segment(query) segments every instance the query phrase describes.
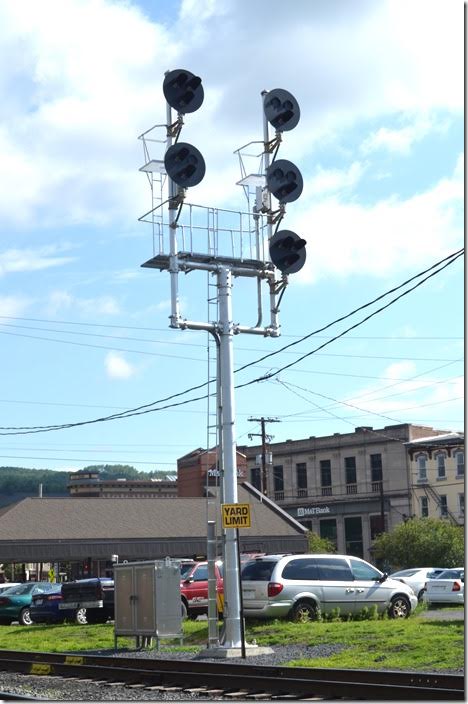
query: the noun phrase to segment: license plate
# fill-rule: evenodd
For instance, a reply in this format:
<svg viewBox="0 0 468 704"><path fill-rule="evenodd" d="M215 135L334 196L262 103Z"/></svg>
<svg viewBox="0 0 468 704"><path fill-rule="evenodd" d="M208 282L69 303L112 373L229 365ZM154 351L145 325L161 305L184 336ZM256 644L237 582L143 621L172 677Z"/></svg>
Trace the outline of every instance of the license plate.
<svg viewBox="0 0 468 704"><path fill-rule="evenodd" d="M255 597L255 591L253 590L243 590L243 598L248 600L249 599L254 599Z"/></svg>
<svg viewBox="0 0 468 704"><path fill-rule="evenodd" d="M42 599L39 599L35 600L34 604L37 606L39 606L43 604L43 600Z"/></svg>

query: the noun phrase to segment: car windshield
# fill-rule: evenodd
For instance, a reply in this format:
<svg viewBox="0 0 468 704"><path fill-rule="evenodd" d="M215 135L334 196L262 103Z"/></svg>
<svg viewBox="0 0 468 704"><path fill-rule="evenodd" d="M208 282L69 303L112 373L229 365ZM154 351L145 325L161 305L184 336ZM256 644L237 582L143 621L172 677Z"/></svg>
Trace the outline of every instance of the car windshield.
<svg viewBox="0 0 468 704"><path fill-rule="evenodd" d="M258 581L264 581L269 582L271 577L272 572L277 562L275 561L260 560L258 561L254 561L247 563L242 571L241 577L243 580Z"/></svg>

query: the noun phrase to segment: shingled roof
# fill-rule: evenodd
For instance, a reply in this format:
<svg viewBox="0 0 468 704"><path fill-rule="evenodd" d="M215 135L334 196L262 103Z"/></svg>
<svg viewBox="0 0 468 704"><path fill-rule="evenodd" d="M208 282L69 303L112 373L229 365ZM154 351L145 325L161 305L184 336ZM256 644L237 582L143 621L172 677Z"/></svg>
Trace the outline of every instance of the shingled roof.
<svg viewBox="0 0 468 704"><path fill-rule="evenodd" d="M175 557L203 553L206 546L207 503L205 498L43 498L35 497L26 499L8 508L0 517L0 562L10 562L84 559L88 557L101 559L115 553L126 559L156 558L168 555ZM239 487L239 502L250 503L252 528L240 530L243 548L268 552L279 551L301 551L306 549L305 529L281 509L262 500L261 496L247 485Z"/></svg>

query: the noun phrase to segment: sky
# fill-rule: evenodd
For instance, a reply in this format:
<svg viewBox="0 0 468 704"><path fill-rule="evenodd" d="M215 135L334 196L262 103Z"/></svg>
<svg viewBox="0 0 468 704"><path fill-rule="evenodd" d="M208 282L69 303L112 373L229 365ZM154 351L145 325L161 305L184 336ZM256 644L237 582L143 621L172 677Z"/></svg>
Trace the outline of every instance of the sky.
<svg viewBox="0 0 468 704"><path fill-rule="evenodd" d="M290 91L300 104L301 117L296 129L284 133L277 157L292 161L301 171L305 186L300 199L287 205L284 225L308 241L306 265L290 279L280 306L281 337L274 339L240 333L234 340L234 368L252 364L234 376L238 386L268 374L270 378L241 387L235 391L236 435L239 444L259 443L260 424L248 418L275 418L266 428L275 441L350 432L361 424L375 428L407 422L449 430L463 429L463 265L461 257L401 299L318 351L312 352L380 307L370 307L280 353L281 348L337 320L463 248L464 4L459 0L431 0L422 7L420 0L302 0L151 0L0 0L0 404L0 465L73 471L94 464L130 464L139 470L176 472L177 458L208 443L206 399L119 419L91 422L179 394L183 402L207 392L182 393L208 380L207 332L169 329L171 289L169 273L140 266L154 255L152 226L138 220L153 207L147 176L139 170L146 162L139 134L167 120L162 85L165 71L182 68L202 77L205 98L199 111L185 116L181 139L195 145L203 154L207 172L201 184L187 190L186 204L243 212L248 210L235 149L263 138L262 91L280 88ZM189 320L207 321L209 292L205 271L180 276L181 314ZM232 293L234 321L249 327L257 321L257 298L253 281L235 278ZM151 143L155 159L164 157L164 143ZM40 426L80 424L43 433ZM245 157L253 174L259 160ZM164 128L153 133L164 140Z"/></svg>

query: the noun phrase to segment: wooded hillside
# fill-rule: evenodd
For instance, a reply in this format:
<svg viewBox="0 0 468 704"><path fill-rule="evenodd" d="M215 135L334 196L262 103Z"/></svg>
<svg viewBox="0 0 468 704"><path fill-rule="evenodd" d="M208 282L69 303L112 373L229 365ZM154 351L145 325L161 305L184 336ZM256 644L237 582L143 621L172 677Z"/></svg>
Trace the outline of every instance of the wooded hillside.
<svg viewBox="0 0 468 704"><path fill-rule="evenodd" d="M18 467L0 467L0 496L21 493L26 493L37 496L39 492L39 485L42 484L43 495L59 494L68 495L69 493L67 488L70 472L44 469L34 469ZM101 479L115 479L119 478L136 479L165 478L166 472L157 471L147 472L139 471L128 465L103 465L99 466L89 466L84 469L98 472Z"/></svg>

